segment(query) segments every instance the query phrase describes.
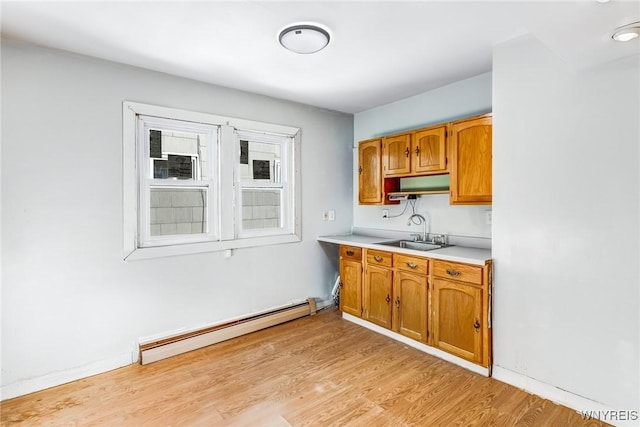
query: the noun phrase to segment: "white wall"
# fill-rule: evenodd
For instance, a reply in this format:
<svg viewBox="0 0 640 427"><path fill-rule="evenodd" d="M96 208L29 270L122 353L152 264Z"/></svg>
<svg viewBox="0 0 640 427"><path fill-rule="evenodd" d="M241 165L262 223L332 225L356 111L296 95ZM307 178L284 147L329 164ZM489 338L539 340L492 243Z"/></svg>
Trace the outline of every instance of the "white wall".
<svg viewBox="0 0 640 427"><path fill-rule="evenodd" d="M589 70L573 70L534 38L523 38L497 46L494 53L493 83L494 123L493 255L495 262L494 315L494 356L495 366L592 400L618 410L638 410L640 344L639 313L640 207L639 165L640 70L638 56Z"/></svg>
<svg viewBox="0 0 640 427"><path fill-rule="evenodd" d="M130 362L137 338L197 326L312 297L328 298L337 270L335 251L319 244L315 237L349 229L352 223L352 161L353 116L196 82L145 70L21 44L2 44L2 371L3 398L69 379L65 372L88 373ZM302 128L302 206L303 242L240 250L227 260L221 252L123 263L122 164L122 101L128 100L298 127ZM321 210L336 209L336 222L322 222Z"/></svg>
<svg viewBox="0 0 640 427"><path fill-rule="evenodd" d="M355 162L354 171L357 171L357 144L362 140L445 122L455 119L491 111L492 105L491 90L491 72L480 75L402 100L356 114L354 118L354 156ZM419 197L416 212L429 215L431 232L438 233L491 238L491 225L487 225L485 219L485 211L491 210L491 206L450 206L448 195L431 195ZM399 214L403 211L406 201L399 206L373 206L359 205L357 191L354 195L354 226L358 227L417 232L422 228L415 225L407 226L407 219L412 210L410 206L402 217L393 219L382 219L382 209L390 209L390 215ZM358 188L358 177L357 172L354 176L354 189Z"/></svg>

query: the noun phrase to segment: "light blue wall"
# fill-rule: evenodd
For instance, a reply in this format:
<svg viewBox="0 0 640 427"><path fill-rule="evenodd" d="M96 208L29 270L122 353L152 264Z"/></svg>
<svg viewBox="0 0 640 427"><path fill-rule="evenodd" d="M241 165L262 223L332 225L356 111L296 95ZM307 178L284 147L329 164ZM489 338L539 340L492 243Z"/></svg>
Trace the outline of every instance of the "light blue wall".
<svg viewBox="0 0 640 427"><path fill-rule="evenodd" d="M357 142L366 139L430 125L491 111L492 105L492 76L489 72L436 89L398 101L355 114L354 119L354 147L357 147Z"/></svg>
<svg viewBox="0 0 640 427"><path fill-rule="evenodd" d="M354 190L354 227L360 227L404 231L416 231L416 226L411 227L406 225L411 209L402 217L393 219L382 219L382 209L390 209L392 215L401 213L404 208L404 202L399 206L367 206L358 204L357 189L357 142L366 139L430 125L488 112L492 110L492 73L486 73L405 99L356 114L354 118ZM429 216L431 232L438 233L491 238L491 226L486 224L484 213L492 207L487 205L469 206L450 206L448 195L431 195L419 197L416 212Z"/></svg>
<svg viewBox="0 0 640 427"><path fill-rule="evenodd" d="M640 55L586 70L574 69L536 38L524 37L498 45L494 51L494 119L493 123L494 223L493 233L494 283L494 375L499 378L516 378L521 375L619 410L638 410L640 344L639 313L640 205L639 129L640 105ZM578 409L588 410L598 408L594 403Z"/></svg>
<svg viewBox="0 0 640 427"><path fill-rule="evenodd" d="M2 335L2 397L6 398L130 363L138 338L184 330L313 297L328 299L336 274L336 257L316 242L316 236L340 232L351 227L352 116L87 57L22 44L2 42ZM122 260L123 240L122 103L127 100L298 127L301 131L302 242L235 250L229 259L219 252L126 262ZM322 221L322 210L335 209L335 221Z"/></svg>

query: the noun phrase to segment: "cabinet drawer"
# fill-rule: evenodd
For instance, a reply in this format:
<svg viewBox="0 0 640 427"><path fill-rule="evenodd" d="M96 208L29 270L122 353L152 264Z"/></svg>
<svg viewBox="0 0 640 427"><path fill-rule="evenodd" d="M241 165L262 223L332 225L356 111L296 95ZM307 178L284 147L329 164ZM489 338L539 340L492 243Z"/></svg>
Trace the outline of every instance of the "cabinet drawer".
<svg viewBox="0 0 640 427"><path fill-rule="evenodd" d="M482 285L482 267L479 267L443 261L433 261L433 275L436 276L466 282Z"/></svg>
<svg viewBox="0 0 640 427"><path fill-rule="evenodd" d="M393 257L392 253L381 251L367 249L366 254L367 265L378 265L388 267L392 267L392 261Z"/></svg>
<svg viewBox="0 0 640 427"><path fill-rule="evenodd" d="M394 261L394 265L397 269L422 274L427 274L427 268L428 260L424 258L420 258L399 254L395 254Z"/></svg>
<svg viewBox="0 0 640 427"><path fill-rule="evenodd" d="M345 245L341 246L340 247L340 257L350 259L357 260L361 260L362 258L362 248L358 247L348 246L343 246Z"/></svg>

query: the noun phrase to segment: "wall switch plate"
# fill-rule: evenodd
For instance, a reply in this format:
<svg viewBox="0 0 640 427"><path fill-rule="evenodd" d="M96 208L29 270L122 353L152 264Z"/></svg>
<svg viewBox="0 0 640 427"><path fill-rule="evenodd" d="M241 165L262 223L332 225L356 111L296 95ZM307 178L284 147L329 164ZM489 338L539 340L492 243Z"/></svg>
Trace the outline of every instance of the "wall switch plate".
<svg viewBox="0 0 640 427"><path fill-rule="evenodd" d="M325 221L329 220L329 211L326 211L326 210L322 212L322 220Z"/></svg>
<svg viewBox="0 0 640 427"><path fill-rule="evenodd" d="M486 212L485 210L485 224L488 225L492 225L492 212L491 210L487 210Z"/></svg>
<svg viewBox="0 0 640 427"><path fill-rule="evenodd" d="M328 217L329 221L334 221L335 219L335 210L329 210L328 213Z"/></svg>
<svg viewBox="0 0 640 427"><path fill-rule="evenodd" d="M389 216L389 209L383 209L382 212L382 217L383 219L387 219Z"/></svg>

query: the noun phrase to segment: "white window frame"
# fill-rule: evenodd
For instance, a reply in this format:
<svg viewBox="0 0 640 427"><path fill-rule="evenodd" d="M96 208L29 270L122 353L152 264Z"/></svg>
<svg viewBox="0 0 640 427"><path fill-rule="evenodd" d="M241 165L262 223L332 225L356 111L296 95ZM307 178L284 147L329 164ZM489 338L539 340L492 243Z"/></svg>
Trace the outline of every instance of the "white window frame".
<svg viewBox="0 0 640 427"><path fill-rule="evenodd" d="M274 235L286 233L293 233L295 225L294 221L295 215L291 201L293 188L292 184L292 180L288 173L289 170L288 165L294 154L293 147L293 138L280 135L242 131L236 131L236 142L239 146L241 140L247 140L250 142L254 142L280 145L281 149L279 182L262 183L258 182L246 183L242 181L239 173L236 173L236 181L235 185L236 191L235 198L238 202L238 206L243 206L242 199L242 190L250 188L263 189L277 189L282 191L282 195L280 209L281 227L273 228L243 229L242 224L243 214L242 209L236 209L235 229L237 238L244 238L262 236ZM240 152L236 149L235 165L240 166Z"/></svg>
<svg viewBox="0 0 640 427"><path fill-rule="evenodd" d="M219 137L218 139L219 126L182 121L182 122L152 116L138 115L138 159L149 159L149 135L148 131L152 128L189 133L206 134L208 139L207 154L207 161L209 169L209 179L189 179L181 180L159 179L150 178L152 174L150 161L141 161L138 169L139 191L139 200L138 237L139 247L163 246L219 240L218 236L219 224L217 212L217 164ZM205 191L207 208L203 219L207 225L207 232L203 233L183 235L175 234L154 236L150 236L150 212L151 208L150 195L151 188L201 189Z"/></svg>
<svg viewBox="0 0 640 427"><path fill-rule="evenodd" d="M299 128L171 108L154 105L125 101L123 107L123 260L133 260L200 253L295 242L301 241L301 200L300 147L301 133ZM140 144L139 116L146 116L197 123L219 127L217 153L207 153L213 157L212 168L217 171L213 179L216 204L215 208L217 217L215 225L210 223L208 227L217 227L216 239L198 242L169 242L160 246L142 246L139 237L140 187L140 173L142 154ZM280 234L247 236L239 237L235 227L237 221L236 212L242 209L241 205L237 209L235 173L239 164L236 160L239 155L239 145L235 138L236 131L247 131L291 137L291 142L288 157L288 169L290 173L289 193L291 199L288 205L291 213L290 223Z"/></svg>

